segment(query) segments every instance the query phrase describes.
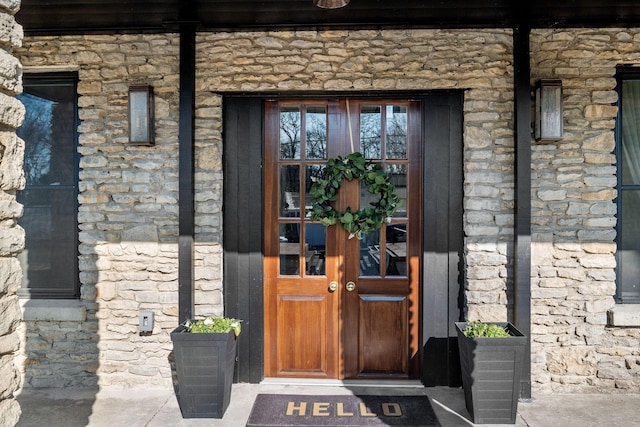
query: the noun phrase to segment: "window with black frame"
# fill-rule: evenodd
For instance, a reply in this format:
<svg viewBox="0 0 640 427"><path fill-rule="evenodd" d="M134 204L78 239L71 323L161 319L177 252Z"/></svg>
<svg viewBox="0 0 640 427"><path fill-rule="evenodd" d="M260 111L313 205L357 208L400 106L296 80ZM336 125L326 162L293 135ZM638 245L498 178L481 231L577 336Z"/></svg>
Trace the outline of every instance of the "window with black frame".
<svg viewBox="0 0 640 427"><path fill-rule="evenodd" d="M618 189L617 206L617 266L616 270L617 284L616 301L622 303L640 303L640 71L635 67L618 67L618 80L619 108L616 132L616 148Z"/></svg>
<svg viewBox="0 0 640 427"><path fill-rule="evenodd" d="M77 206L78 161L77 148L77 77L74 73L25 75L23 79L24 91L18 98L24 105L26 110L25 120L16 133L25 141L24 169L26 184L25 188L17 193L17 200L24 205L24 214L18 221L25 231L25 249L19 257L23 271L22 287L19 291L20 297L41 298L75 298L79 297L78 272L78 243Z"/></svg>

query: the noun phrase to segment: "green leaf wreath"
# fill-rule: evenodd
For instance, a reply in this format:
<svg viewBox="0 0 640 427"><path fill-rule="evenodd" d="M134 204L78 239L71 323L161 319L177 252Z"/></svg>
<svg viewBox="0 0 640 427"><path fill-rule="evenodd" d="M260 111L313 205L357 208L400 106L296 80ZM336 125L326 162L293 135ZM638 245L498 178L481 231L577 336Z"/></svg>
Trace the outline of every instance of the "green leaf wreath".
<svg viewBox="0 0 640 427"><path fill-rule="evenodd" d="M350 234L349 238L356 237L360 240L365 235L375 231L386 221L388 221L400 205L401 201L395 192L395 188L379 163L368 162L361 153L355 152L350 154L345 158L338 156L327 161L322 178L316 178L310 189L310 195L314 198L312 206L309 211L310 218L328 227L337 223L341 225ZM349 206L343 214L332 206L332 202L335 202L343 179L350 181L356 179L364 182L370 194L378 194L381 198L376 202L372 202L369 206L353 212Z"/></svg>

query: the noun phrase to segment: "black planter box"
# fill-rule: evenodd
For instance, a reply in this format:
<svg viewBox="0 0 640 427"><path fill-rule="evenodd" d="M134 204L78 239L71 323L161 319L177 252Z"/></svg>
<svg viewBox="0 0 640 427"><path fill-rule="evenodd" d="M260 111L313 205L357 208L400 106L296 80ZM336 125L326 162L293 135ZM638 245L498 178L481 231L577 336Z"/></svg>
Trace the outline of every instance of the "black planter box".
<svg viewBox="0 0 640 427"><path fill-rule="evenodd" d="M171 333L173 345L178 387L178 400L183 418L222 418L229 404L236 356L236 337L234 332L225 333L190 333L181 325Z"/></svg>
<svg viewBox="0 0 640 427"><path fill-rule="evenodd" d="M470 338L465 336L463 332L466 327L466 322L455 322L458 337L462 376L466 407L470 414L474 423L481 424L515 424L520 390L520 383L527 337L509 323L491 322L506 328L511 336L503 338Z"/></svg>

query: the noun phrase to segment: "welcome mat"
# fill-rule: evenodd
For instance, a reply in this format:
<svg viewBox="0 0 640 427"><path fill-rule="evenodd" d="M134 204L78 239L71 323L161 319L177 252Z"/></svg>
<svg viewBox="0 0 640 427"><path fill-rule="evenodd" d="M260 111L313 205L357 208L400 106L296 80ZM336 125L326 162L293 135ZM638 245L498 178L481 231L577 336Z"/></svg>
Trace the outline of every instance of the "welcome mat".
<svg viewBox="0 0 640 427"><path fill-rule="evenodd" d="M395 395L391 396L363 395L291 395L259 394L256 399L246 426L251 427L288 427L307 426L320 427L339 426L343 427L384 426L440 427L440 425L427 396L413 396Z"/></svg>

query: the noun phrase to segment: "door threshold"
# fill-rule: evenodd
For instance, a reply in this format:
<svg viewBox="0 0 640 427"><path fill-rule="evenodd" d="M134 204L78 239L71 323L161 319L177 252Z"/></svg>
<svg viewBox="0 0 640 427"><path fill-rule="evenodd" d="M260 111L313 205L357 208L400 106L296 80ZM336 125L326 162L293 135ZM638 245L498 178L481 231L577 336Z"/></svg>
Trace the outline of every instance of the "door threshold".
<svg viewBox="0 0 640 427"><path fill-rule="evenodd" d="M344 387L364 387L387 388L424 388L424 385L418 380L397 380L393 379L385 380L376 379L366 380L342 380L302 378L264 378L260 384L273 385L311 386Z"/></svg>

